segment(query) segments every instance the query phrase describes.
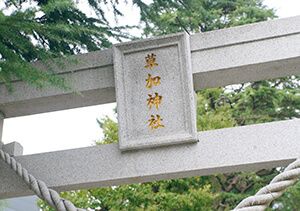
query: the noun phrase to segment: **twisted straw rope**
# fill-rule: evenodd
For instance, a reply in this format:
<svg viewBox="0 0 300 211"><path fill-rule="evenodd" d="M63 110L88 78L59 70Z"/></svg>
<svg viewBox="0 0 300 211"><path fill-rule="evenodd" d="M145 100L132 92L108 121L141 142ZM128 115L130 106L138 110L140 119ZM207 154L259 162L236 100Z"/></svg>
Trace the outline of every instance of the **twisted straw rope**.
<svg viewBox="0 0 300 211"><path fill-rule="evenodd" d="M51 189L49 189L43 181L38 180L30 174L28 173L26 169L22 167L23 166L7 153L0 149L0 156L3 161L10 166L10 168L16 172L18 176L20 176L30 189L35 192L36 195L40 198L44 200L51 206L57 210L60 211L85 211L84 209L76 208L70 201L60 198L59 194L55 191Z"/></svg>
<svg viewBox="0 0 300 211"><path fill-rule="evenodd" d="M280 197L288 187L294 185L297 181L299 179L297 179L300 175L300 160L298 157L298 159L289 165L288 166L284 171L275 177L273 179L270 183L270 184L262 188L253 196L251 196L243 200L238 204L234 210L235 211L262 211L269 207L270 203L274 200Z"/></svg>

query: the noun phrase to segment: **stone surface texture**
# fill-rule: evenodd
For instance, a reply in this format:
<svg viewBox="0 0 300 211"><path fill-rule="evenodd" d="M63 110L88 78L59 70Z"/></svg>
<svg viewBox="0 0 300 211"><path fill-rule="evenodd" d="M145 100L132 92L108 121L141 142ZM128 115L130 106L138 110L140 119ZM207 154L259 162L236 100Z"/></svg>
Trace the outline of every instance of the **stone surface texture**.
<svg viewBox="0 0 300 211"><path fill-rule="evenodd" d="M180 34L133 42L119 44L114 46L113 50L114 54L114 65L118 113L119 133L119 138L120 148L124 150L192 142L197 141L196 132L196 117L193 84L192 78L189 36L184 33ZM155 119L161 117L160 127L151 129L149 123L152 114ZM155 104L147 105L147 99L154 98L156 92L161 99L156 108ZM160 83L156 84L149 83L147 88L146 78L150 79ZM153 67L147 66L146 56L149 56L149 65L153 64Z"/></svg>
<svg viewBox="0 0 300 211"><path fill-rule="evenodd" d="M267 168L272 168L280 166L284 166L295 160L299 156L300 148L299 142L300 138L300 119L224 129L201 132L197 133L200 141L194 144L177 145L133 151L121 152L117 144L113 144L39 154L20 156L15 157L31 174L44 181L52 188L58 191L72 190L144 182L166 179L206 175L239 171L252 171ZM20 178L5 164L0 159L0 198L6 198L16 196L32 195L33 193L25 186Z"/></svg>
<svg viewBox="0 0 300 211"><path fill-rule="evenodd" d="M3 145L2 150L6 152L12 156L18 156L23 155L23 148L21 144L17 142L10 142L12 143L5 144Z"/></svg>

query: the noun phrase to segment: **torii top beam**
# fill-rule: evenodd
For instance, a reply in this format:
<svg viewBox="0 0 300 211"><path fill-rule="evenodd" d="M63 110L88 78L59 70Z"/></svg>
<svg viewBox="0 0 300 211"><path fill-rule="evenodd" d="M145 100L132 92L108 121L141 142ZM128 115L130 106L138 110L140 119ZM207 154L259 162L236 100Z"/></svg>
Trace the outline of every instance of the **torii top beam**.
<svg viewBox="0 0 300 211"><path fill-rule="evenodd" d="M203 33L195 34L190 37L194 86L195 91L204 88L223 86L227 85L300 74L300 29L300 16L295 17L275 20L220 30ZM115 102L115 88L113 68L113 59L112 50L108 49L75 56L78 63L66 62L66 66L62 69L58 67L54 68L58 74L65 76L75 90L81 92L84 97L69 91L64 91L54 88L45 89L41 91L27 85L19 81L13 83L16 91L10 95L3 85L0 85L0 110L5 113L6 118L60 110L107 103L111 102Z"/></svg>

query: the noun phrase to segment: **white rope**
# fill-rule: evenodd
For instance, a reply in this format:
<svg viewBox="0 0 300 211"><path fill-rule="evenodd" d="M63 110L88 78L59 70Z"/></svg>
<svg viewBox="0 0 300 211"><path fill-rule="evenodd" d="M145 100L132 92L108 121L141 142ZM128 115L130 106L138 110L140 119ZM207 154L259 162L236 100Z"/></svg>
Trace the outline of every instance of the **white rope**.
<svg viewBox="0 0 300 211"><path fill-rule="evenodd" d="M3 161L10 166L10 168L16 172L18 176L20 176L30 189L35 192L36 195L40 198L44 200L51 206L57 210L60 211L87 211L84 209L76 208L70 201L60 198L59 194L55 191L51 189L49 189L43 181L38 180L30 174L29 174L25 168L11 156L7 153L0 149L0 156Z"/></svg>
<svg viewBox="0 0 300 211"><path fill-rule="evenodd" d="M253 196L251 196L243 200L238 204L234 210L235 211L262 211L269 207L270 203L281 196L287 188L293 185L297 182L298 179L297 179L300 175L300 159L298 158L297 160L292 163L281 173L275 177L274 178L270 183L270 184L262 188Z"/></svg>

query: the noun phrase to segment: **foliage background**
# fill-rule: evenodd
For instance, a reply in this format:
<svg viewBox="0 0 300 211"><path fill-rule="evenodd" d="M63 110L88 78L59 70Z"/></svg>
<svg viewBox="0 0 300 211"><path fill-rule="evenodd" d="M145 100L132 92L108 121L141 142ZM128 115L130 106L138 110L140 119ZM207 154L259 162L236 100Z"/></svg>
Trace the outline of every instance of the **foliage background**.
<svg viewBox="0 0 300 211"><path fill-rule="evenodd" d="M70 88L63 79L56 76L50 69L43 71L32 67L29 62L41 60L47 65L49 60L74 54L110 47L112 37L118 40L135 38L125 32L130 26L118 27L111 27L105 16L104 7L109 7L114 13L116 18L122 18L122 12L118 8L118 1L87 0L97 15L97 19L88 17L77 8L76 3L70 0L32 0L32 5L27 8L21 7L27 0L5 0L6 8L13 8L12 12L8 14L0 10L0 83L5 83L8 89L12 89L11 81L17 78L39 88L51 85L66 89ZM230 210L241 200L247 196L252 195L261 187L268 183L282 168L275 169L215 175L128 185L77 191L63 192L62 196L71 200L79 207L99 210ZM282 120L299 118L300 112L300 85L298 75L289 77L202 90L197 92L197 126L199 131L208 130ZM274 10L268 8L259 0L189 0L185 1L177 0L155 0L149 5L140 0L131 1L140 9L143 37L186 31L190 33L207 31L267 20L276 17ZM270 210L284 210L291 211L300 209L300 185L298 184L291 188L278 200L272 204ZM104 138L96 144L117 143L117 123L107 117L98 121L105 134ZM43 210L53 210L44 203L39 203Z"/></svg>

